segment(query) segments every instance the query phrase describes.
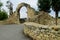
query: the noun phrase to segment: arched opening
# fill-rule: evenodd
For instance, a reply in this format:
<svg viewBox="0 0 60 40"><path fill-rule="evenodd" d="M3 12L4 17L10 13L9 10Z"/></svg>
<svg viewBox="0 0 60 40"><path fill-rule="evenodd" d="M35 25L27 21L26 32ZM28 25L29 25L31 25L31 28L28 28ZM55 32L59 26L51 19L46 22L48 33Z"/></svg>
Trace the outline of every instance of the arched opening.
<svg viewBox="0 0 60 40"><path fill-rule="evenodd" d="M23 7L21 7L19 14L20 12L20 23L24 23L26 21L27 17L27 9L24 5Z"/></svg>
<svg viewBox="0 0 60 40"><path fill-rule="evenodd" d="M33 14L34 16L34 13L31 12L34 11L30 9L32 9L29 4L23 3L20 4L19 3L16 9L16 11L17 17L21 24L21 22L20 17L21 19L20 15L21 17L20 13L20 9L24 6L26 8L27 12L28 13L26 13L28 18L25 20L29 21L28 20L32 15ZM23 8L23 10L24 10L24 9ZM22 14L23 14L23 13L22 12Z"/></svg>

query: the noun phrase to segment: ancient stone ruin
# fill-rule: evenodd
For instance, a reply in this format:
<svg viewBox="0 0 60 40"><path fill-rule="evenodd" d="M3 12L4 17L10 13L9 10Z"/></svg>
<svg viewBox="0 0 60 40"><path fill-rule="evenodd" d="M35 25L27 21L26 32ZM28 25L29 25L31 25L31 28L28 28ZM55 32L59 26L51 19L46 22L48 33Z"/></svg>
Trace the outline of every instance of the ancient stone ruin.
<svg viewBox="0 0 60 40"><path fill-rule="evenodd" d="M24 5L27 9L27 17L28 15L27 21L28 19L33 17L35 13L35 11L30 5L25 3L21 3L20 5L19 3L16 9L16 12L19 19L20 19L20 13L19 12L20 10Z"/></svg>
<svg viewBox="0 0 60 40"><path fill-rule="evenodd" d="M33 39L34 40L60 40L60 27L56 26L43 25L37 23L31 22L25 22L24 25L24 34L29 37Z"/></svg>
<svg viewBox="0 0 60 40"><path fill-rule="evenodd" d="M13 14L9 16L9 18L7 20L3 21L0 22L0 24L20 24L20 20L19 22L20 16L20 12L19 14L20 9L24 6L26 7L28 11L27 12L27 17L28 15L27 22L28 20L28 19L32 18L34 16L35 12L36 11L32 8L31 8L29 4L23 3L22 3L18 4L18 5L15 12L13 12Z"/></svg>
<svg viewBox="0 0 60 40"><path fill-rule="evenodd" d="M42 11L38 12L38 15L34 15L36 14L36 12L29 4L25 3L21 3L19 4L18 5L16 9L13 13L14 14L10 15L8 19L3 21L0 21L0 24L20 24L20 12L19 12L22 7L25 6L27 9L27 14L28 18L27 19L25 24L24 22L24 27L25 25L24 30L24 34L30 36L32 38L34 39L32 40L41 40L39 39L44 40L60 40L60 35L59 37L60 33L60 28L56 28L58 27L55 28L55 26L53 26L53 27L49 25L54 25L54 19L54 18L50 16L47 12ZM43 39L43 37L44 37L44 38Z"/></svg>
<svg viewBox="0 0 60 40"><path fill-rule="evenodd" d="M4 21L0 22L0 24L20 24L20 10L24 5L27 9L27 17L28 17L26 21L29 22L33 22L41 24L45 24L43 25L47 24L45 25L49 24L47 25L52 24L53 24L53 20L54 21L52 17L46 12L42 11L38 12L38 15L34 15L36 14L36 12L29 4L25 3L22 3L18 4L18 5L16 9L16 11L14 11L12 15L10 15L8 19Z"/></svg>

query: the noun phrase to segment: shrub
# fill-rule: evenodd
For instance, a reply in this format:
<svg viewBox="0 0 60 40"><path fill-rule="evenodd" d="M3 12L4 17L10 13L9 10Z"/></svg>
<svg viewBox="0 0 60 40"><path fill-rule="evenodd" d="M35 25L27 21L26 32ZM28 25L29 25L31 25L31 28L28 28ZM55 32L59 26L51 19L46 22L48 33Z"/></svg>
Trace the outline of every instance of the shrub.
<svg viewBox="0 0 60 40"><path fill-rule="evenodd" d="M0 11L0 20L4 20L8 18L7 12L5 11Z"/></svg>

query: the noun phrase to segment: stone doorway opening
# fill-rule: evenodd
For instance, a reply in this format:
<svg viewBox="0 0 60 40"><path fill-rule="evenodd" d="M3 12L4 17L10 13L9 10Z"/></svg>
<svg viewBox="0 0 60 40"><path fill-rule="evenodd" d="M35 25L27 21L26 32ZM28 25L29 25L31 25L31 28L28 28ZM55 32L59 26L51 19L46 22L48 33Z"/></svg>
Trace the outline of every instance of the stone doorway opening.
<svg viewBox="0 0 60 40"><path fill-rule="evenodd" d="M22 23L26 22L27 18L28 18L27 15L27 9L24 5L23 7L21 7L19 14L20 12L20 23Z"/></svg>

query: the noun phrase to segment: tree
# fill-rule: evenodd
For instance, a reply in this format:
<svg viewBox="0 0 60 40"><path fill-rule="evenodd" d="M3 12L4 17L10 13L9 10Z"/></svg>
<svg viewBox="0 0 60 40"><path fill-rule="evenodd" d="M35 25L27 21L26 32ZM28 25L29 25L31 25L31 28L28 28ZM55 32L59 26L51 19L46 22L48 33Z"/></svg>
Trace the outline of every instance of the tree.
<svg viewBox="0 0 60 40"><path fill-rule="evenodd" d="M40 12L41 10L47 12L51 11L50 10L51 5L53 7L51 8L55 11L55 15L57 16L55 16L56 18L55 22L56 20L56 25L57 25L58 13L60 10L60 0L38 0L38 7Z"/></svg>
<svg viewBox="0 0 60 40"><path fill-rule="evenodd" d="M1 8L3 5L2 1L1 3L0 1L0 11L1 9Z"/></svg>
<svg viewBox="0 0 60 40"><path fill-rule="evenodd" d="M1 9L1 7L3 6L3 2L2 4L1 0L0 1L0 20L4 20L8 18L7 12L6 11Z"/></svg>
<svg viewBox="0 0 60 40"><path fill-rule="evenodd" d="M3 10L4 11L0 11L0 20L4 20L8 18L7 12Z"/></svg>
<svg viewBox="0 0 60 40"><path fill-rule="evenodd" d="M13 4L9 1L7 1L7 3L6 7L8 7L10 15L14 14L13 13Z"/></svg>
<svg viewBox="0 0 60 40"><path fill-rule="evenodd" d="M41 11L50 12L51 3L50 0L38 0L38 10Z"/></svg>
<svg viewBox="0 0 60 40"><path fill-rule="evenodd" d="M55 12L56 17L55 15L56 19L56 25L57 25L58 13L60 10L60 0L52 0L52 8Z"/></svg>

